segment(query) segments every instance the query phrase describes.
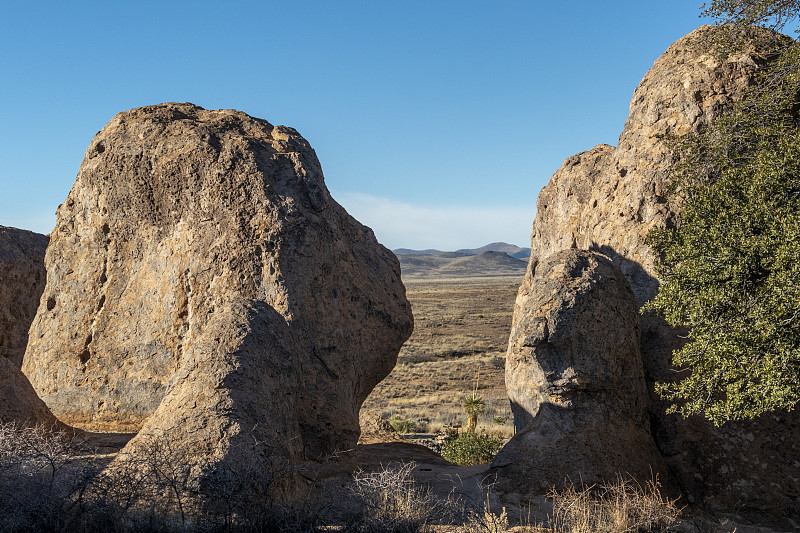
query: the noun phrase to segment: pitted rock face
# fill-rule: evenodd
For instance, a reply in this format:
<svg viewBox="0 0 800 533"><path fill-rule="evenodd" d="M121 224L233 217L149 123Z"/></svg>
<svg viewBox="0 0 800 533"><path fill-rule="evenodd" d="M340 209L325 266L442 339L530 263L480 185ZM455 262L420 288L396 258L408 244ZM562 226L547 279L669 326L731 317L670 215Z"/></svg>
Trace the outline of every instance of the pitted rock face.
<svg viewBox="0 0 800 533"><path fill-rule="evenodd" d="M628 117L617 147L601 145L567 159L539 194L532 236L532 261L539 261L559 250L571 248L598 250L614 260L626 275L640 305L652 297L659 286L654 274L653 258L643 240L651 228L674 221L676 215L666 204L669 172L675 161L664 136L695 132L709 123L742 96L743 90L753 83L770 50L786 37L764 30L749 49L724 61L715 58L712 47L715 29L705 25L675 42L653 65L634 92Z"/></svg>
<svg viewBox="0 0 800 533"><path fill-rule="evenodd" d="M566 250L552 255L537 264L531 280L520 288L506 365L506 383L517 433L495 458L492 466L500 470L498 477L531 490L546 491L553 485L560 486L567 479L580 480L588 484L613 480L619 474L645 483L655 473L665 474L666 469L650 434L646 410L646 388L639 346L639 323L636 301L625 277L608 258L590 251Z"/></svg>
<svg viewBox="0 0 800 533"><path fill-rule="evenodd" d="M41 397L62 420L89 429L135 431L143 427L140 437L176 428L199 448L213 447L221 458L235 438L258 439L289 457L313 457L354 446L358 438L358 409L369 392L393 368L400 347L414 325L396 258L329 196L315 152L297 132L232 110L206 110L190 104L162 104L119 113L92 139L69 197L59 209L46 260L49 278L34 324L23 368Z"/></svg>
<svg viewBox="0 0 800 533"><path fill-rule="evenodd" d="M519 313L511 331L506 369L506 383L517 432L525 428L537 414L540 405L549 403L573 409L581 409L601 401L607 408L620 411L640 425L647 426L644 414L646 390L639 348L640 330L636 303L627 281L617 267L607 258L598 253L574 250L566 250L552 255L537 265L531 283L522 285L516 303Z"/></svg>
<svg viewBox="0 0 800 533"><path fill-rule="evenodd" d="M669 173L675 162L664 136L696 132L726 111L752 83L776 46L789 38L767 30L753 29L751 46L723 61L715 56L711 47L717 30L705 26L676 41L653 65L633 94L629 115L617 147L601 145L567 159L539 194L531 241L532 252L527 275L519 293L513 321L515 329L533 311L526 306L538 265L556 252L573 248L599 251L612 259L628 279L639 306L653 296L659 286L650 249L644 241L651 228L675 223L679 212L666 203ZM652 434L671 471L691 502L704 503L710 508L731 510L780 527L792 527L784 518L795 517L800 490L800 418L793 413L770 413L753 422L731 423L719 430L698 416L687 420L665 414L666 405L654 396L652 382L676 379L669 362L672 351L680 345L680 338L661 319L645 313L641 318L641 352L650 393L649 406ZM519 354L510 342L507 364L511 364Z"/></svg>

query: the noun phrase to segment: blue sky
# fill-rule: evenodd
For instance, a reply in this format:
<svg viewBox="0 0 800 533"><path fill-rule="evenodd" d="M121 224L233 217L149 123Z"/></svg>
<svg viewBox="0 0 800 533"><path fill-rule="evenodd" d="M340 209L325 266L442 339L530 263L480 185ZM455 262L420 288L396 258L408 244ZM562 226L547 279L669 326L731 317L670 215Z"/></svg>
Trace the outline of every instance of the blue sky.
<svg viewBox="0 0 800 533"><path fill-rule="evenodd" d="M615 144L624 124L632 92L657 57L675 40L700 25L698 0L645 2L423 1L166 2L18 2L0 1L0 224L47 233L55 225L54 209L66 198L91 137L118 111L166 101L189 101L207 108L232 108L298 129L318 152L331 193L356 218L373 228L380 241L390 247L457 249L501 240L527 246L538 192L566 157L601 143Z"/></svg>

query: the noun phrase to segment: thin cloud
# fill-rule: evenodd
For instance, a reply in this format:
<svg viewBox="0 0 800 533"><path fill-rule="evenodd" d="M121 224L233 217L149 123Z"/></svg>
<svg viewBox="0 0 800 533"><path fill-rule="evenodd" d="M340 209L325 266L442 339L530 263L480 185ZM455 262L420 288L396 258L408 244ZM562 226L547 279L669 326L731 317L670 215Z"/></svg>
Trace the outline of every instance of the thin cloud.
<svg viewBox="0 0 800 533"><path fill-rule="evenodd" d="M535 212L535 204L528 208L493 206L489 207L449 206L434 207L414 205L386 198L360 193L334 193L334 198L354 217L362 223L372 228L380 242L391 249L399 248L452 250L477 247L493 242L503 241L523 247L529 245L531 227Z"/></svg>

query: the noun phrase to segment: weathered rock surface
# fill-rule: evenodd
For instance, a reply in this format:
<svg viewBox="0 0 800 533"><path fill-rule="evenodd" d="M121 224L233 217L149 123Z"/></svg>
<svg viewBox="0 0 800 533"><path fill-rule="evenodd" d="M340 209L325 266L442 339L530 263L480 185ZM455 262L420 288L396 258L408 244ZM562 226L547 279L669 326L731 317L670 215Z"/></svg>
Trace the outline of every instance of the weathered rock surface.
<svg viewBox="0 0 800 533"><path fill-rule="evenodd" d="M627 276L640 304L652 297L659 284L653 276L653 259L644 241L649 229L673 222L676 215L666 204L668 174L674 163L673 155L663 137L697 131L720 115L754 80L770 51L784 36L765 30L747 51L722 61L715 57L710 41L716 29L705 25L675 42L658 58L634 91L629 114L617 148L602 144L567 159L539 194L532 236L532 259L538 261L559 250L570 248L599 249L614 260Z"/></svg>
<svg viewBox="0 0 800 533"><path fill-rule="evenodd" d="M47 236L24 230L4 226L0 226L0 356L10 360L17 368L21 367L28 339L28 331L36 313L46 280L44 257L49 240Z"/></svg>
<svg viewBox="0 0 800 533"><path fill-rule="evenodd" d="M394 429L390 423L376 414L362 411L359 415L359 421L361 432L358 442L359 445L392 442L405 442L401 435Z"/></svg>
<svg viewBox="0 0 800 533"><path fill-rule="evenodd" d="M240 447L257 445L259 454L282 461L319 456L355 446L359 434L358 411L367 394L394 366L399 348L412 330L413 321L396 258L329 196L315 152L297 132L232 110L209 111L190 104L164 104L118 113L91 142L71 192L59 211L46 258L49 280L33 326L23 368L41 397L61 419L89 429L142 431L128 446L129 451L167 434L171 443L196 451L206 472Z"/></svg>
<svg viewBox="0 0 800 533"><path fill-rule="evenodd" d="M710 42L716 30L704 26L674 43L654 64L633 94L629 115L617 147L601 145L567 159L538 197L537 212L533 227L531 260L515 313L514 328L531 310L521 306L538 264L557 251L573 248L601 251L621 267L640 305L653 296L658 287L652 256L643 240L652 227L674 223L677 215L666 203L668 173L675 160L661 136L694 131L718 117L751 84L777 42L786 38L770 31L754 31L754 43L744 52L721 61L714 56ZM784 518L800 516L800 424L796 415L773 414L751 423L730 424L719 430L700 418L686 420L664 414L665 405L652 395L652 382L675 378L669 364L671 352L681 341L660 319L645 314L642 318L641 352L651 395L649 408L653 435L674 476L691 500L712 508L733 510L756 519L790 527Z"/></svg>
<svg viewBox="0 0 800 533"><path fill-rule="evenodd" d="M44 264L45 251L49 240L47 236L15 228L0 226L0 422L15 422L25 424L43 424L54 427L58 422L44 403L37 396L33 388L20 369L28 338L28 331L36 312L46 279Z"/></svg>
<svg viewBox="0 0 800 533"><path fill-rule="evenodd" d="M655 473L663 474L666 470L651 435L646 411L647 395L639 344L640 332L637 305L629 284L619 269L607 258L596 252L566 250L551 255L536 265L532 276L526 279L518 294L506 365L506 382L517 432L492 463L504 485L518 485L541 493L568 480L590 484L615 479L619 474L645 483Z"/></svg>

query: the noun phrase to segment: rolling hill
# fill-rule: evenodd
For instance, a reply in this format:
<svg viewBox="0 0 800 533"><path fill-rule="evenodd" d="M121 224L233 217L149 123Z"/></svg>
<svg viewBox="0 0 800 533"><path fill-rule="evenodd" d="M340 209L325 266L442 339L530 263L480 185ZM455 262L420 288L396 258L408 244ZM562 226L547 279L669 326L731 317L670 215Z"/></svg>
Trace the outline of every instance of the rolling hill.
<svg viewBox="0 0 800 533"><path fill-rule="evenodd" d="M514 258L521 259L527 261L531 252L530 248L524 248L503 242L496 242L478 248L470 249L461 249L454 252L445 252L440 250L434 249L417 250L405 248L399 248L392 251L398 256L407 255L437 255L445 253L454 253L472 256L480 255L486 252L502 252Z"/></svg>
<svg viewBox="0 0 800 533"><path fill-rule="evenodd" d="M527 267L527 261L515 258L503 252L486 251L476 255L468 254L461 252L441 252L433 254L398 254L403 278L449 278L523 275Z"/></svg>

